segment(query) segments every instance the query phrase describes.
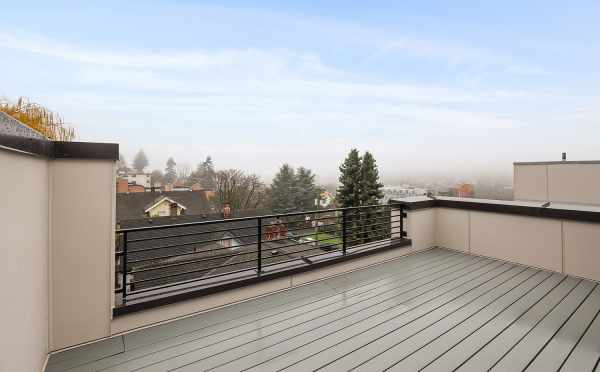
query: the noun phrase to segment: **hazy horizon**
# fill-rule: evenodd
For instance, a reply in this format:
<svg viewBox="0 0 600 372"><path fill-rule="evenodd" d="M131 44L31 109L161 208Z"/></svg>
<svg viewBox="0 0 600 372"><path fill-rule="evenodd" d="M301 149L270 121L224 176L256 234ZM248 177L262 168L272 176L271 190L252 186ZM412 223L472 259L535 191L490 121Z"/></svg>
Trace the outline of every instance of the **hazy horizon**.
<svg viewBox="0 0 600 372"><path fill-rule="evenodd" d="M209 154L219 169L236 168L259 174L268 183L282 163L312 168L322 184L336 182L339 165L352 147L374 153L383 181L389 184L408 177L434 176L473 179L482 176L511 177L513 161L559 160L561 152L567 152L570 160L600 159L600 114L599 27L600 3L590 1L567 5L562 2L523 3L512 1L494 4L417 2L383 2L354 4L338 1L313 4L266 2L205 2L201 5L186 1L77 3L61 1L5 4L0 32L1 72L0 95L13 100L23 95L59 113L76 128L81 141L118 142L129 163L141 147L148 154L151 169L164 169L168 156L193 168Z"/></svg>

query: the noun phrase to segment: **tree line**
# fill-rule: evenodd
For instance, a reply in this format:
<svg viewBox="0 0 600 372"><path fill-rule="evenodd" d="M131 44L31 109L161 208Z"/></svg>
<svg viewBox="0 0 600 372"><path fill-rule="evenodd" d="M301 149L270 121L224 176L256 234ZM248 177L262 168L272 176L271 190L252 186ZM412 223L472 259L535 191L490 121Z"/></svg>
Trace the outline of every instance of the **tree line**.
<svg viewBox="0 0 600 372"><path fill-rule="evenodd" d="M288 164L281 165L270 186L263 183L258 175L237 169L216 170L212 157L208 156L192 171L186 166L178 167L176 162L171 156L166 162L164 170L155 169L150 174L152 184L173 184L178 180L187 186L199 183L203 189L213 191L214 195L212 202L218 209L228 203L234 210L253 209L267 209L280 213L318 209L321 195L325 189L316 183L316 176L311 169L301 166L295 168ZM339 207L352 207L378 204L383 195L381 189L383 185L379 179L379 173L375 158L368 150L361 156L357 149L352 149L339 168L339 186L336 191L335 204ZM148 158L143 150L138 150L131 165L136 172L144 172L149 164ZM118 170L129 170L125 158L120 154Z"/></svg>

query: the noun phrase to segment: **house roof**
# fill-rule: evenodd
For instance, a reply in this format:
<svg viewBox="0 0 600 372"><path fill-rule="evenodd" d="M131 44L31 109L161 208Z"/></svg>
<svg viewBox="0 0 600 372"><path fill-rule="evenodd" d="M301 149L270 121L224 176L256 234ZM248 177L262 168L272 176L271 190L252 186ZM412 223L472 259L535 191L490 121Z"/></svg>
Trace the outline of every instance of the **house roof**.
<svg viewBox="0 0 600 372"><path fill-rule="evenodd" d="M187 210L187 207L182 204L175 201L173 199L166 196L162 196L157 198L143 211L146 213L150 211L150 210L154 208L161 203L166 200L172 204L176 204L180 207L185 210Z"/></svg>
<svg viewBox="0 0 600 372"><path fill-rule="evenodd" d="M173 202L186 206L186 213L190 215L205 215L212 212L206 195L203 191L170 191L168 192L154 192L132 193L117 193L116 198L116 221L120 222L128 220L143 219L146 217L145 212L147 208L157 202L157 199L167 198Z"/></svg>

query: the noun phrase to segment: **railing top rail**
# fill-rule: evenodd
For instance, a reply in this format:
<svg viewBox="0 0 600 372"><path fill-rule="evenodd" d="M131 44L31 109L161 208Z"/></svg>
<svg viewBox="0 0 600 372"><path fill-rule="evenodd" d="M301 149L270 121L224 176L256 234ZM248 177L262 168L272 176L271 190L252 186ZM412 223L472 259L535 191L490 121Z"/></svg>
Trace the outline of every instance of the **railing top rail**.
<svg viewBox="0 0 600 372"><path fill-rule="evenodd" d="M403 205L399 202L394 201L387 204L379 204L364 206L349 207L318 210L305 211L277 214L259 215L255 216L225 219L202 221L188 222L176 224L171 224L126 228L117 229L116 233L143 231L166 229L180 227L207 225L222 223L226 223L247 221L256 220L259 218L263 219L296 216L310 214L332 212L347 210L358 210L370 208L391 206L396 205L402 206Z"/></svg>

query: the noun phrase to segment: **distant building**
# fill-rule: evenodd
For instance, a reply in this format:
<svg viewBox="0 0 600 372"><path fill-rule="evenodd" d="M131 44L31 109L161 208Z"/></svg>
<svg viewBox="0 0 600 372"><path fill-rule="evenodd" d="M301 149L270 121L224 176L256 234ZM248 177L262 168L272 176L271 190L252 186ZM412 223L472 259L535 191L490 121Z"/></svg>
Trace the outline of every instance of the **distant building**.
<svg viewBox="0 0 600 372"><path fill-rule="evenodd" d="M474 187L472 184L466 183L462 183L455 188L455 195L456 197L467 198L473 198L475 193L474 191Z"/></svg>
<svg viewBox="0 0 600 372"><path fill-rule="evenodd" d="M386 203L391 199L396 199L409 197L420 196L425 196L428 194L429 190L422 188L413 187L409 185L403 185L401 186L388 186L381 188L384 196L381 202Z"/></svg>
<svg viewBox="0 0 600 372"><path fill-rule="evenodd" d="M328 191L323 191L320 195L320 200L319 198L318 203L321 208L326 208L332 205L334 198L332 194Z"/></svg>
<svg viewBox="0 0 600 372"><path fill-rule="evenodd" d="M150 180L151 180L150 174L142 173L128 173L126 176L128 183L142 186L145 188L150 188L151 184Z"/></svg>

